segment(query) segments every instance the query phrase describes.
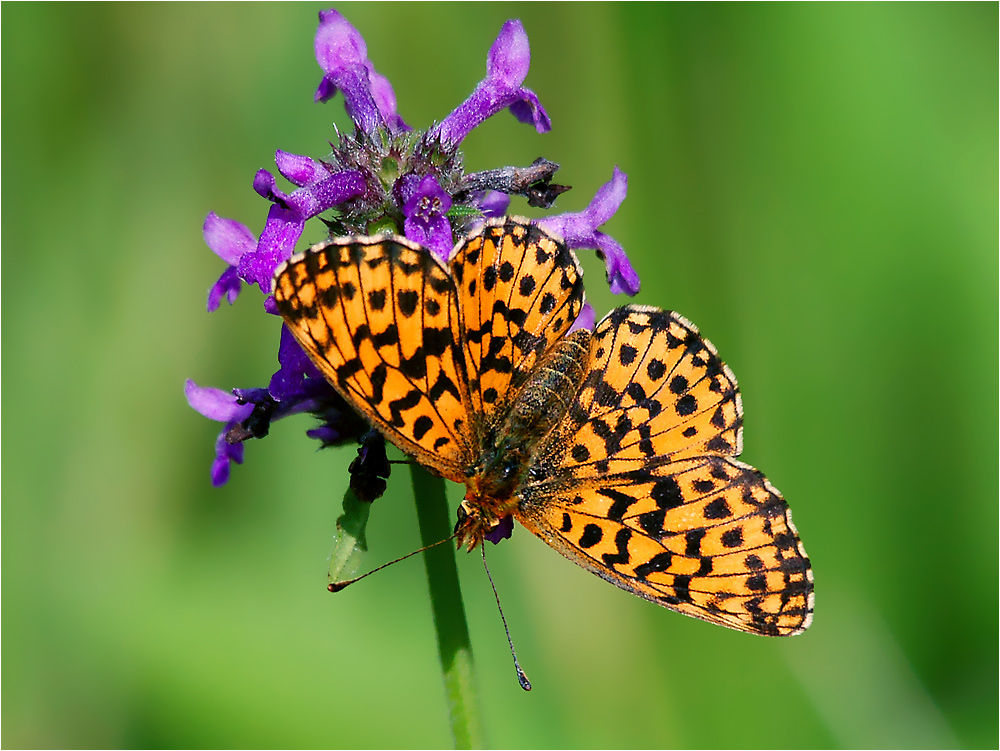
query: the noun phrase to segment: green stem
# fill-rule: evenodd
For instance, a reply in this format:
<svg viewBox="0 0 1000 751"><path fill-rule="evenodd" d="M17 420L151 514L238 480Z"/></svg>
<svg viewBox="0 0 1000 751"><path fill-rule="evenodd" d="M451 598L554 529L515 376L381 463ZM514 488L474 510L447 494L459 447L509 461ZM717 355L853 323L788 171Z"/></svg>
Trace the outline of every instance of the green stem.
<svg viewBox="0 0 1000 751"><path fill-rule="evenodd" d="M459 582L454 546L445 543L423 552L450 716L450 720L456 748L477 748L482 746L482 728L476 695L473 686L473 659L469 634ZM452 526L448 511L444 479L434 476L418 465L412 464L411 475L422 543L426 546L440 541L452 534Z"/></svg>

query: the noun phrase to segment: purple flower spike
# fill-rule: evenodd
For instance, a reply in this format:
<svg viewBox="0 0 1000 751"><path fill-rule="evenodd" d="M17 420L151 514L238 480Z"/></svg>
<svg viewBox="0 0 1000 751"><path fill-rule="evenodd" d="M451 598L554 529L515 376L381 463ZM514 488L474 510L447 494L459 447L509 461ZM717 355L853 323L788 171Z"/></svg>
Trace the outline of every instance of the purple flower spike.
<svg viewBox="0 0 1000 751"><path fill-rule="evenodd" d="M530 50L527 35L520 20L510 20L505 23L487 56L487 76L477 86L471 96L451 113L436 127L430 131L430 135L439 137L444 145L454 148L477 126L490 117L508 107L519 121L534 124L537 132L544 133L552 129L549 118L534 92L521 87L530 66Z"/></svg>
<svg viewBox="0 0 1000 751"><path fill-rule="evenodd" d="M408 175L400 181L399 195L403 199L404 227L405 235L408 239L432 250L442 259L446 261L454 245L451 226L445 214L451 207L452 199L433 176L428 175L420 179L413 175Z"/></svg>
<svg viewBox="0 0 1000 751"><path fill-rule="evenodd" d="M366 133L372 134L380 127L387 127L396 132L409 129L396 112L396 101L394 91L386 78L376 73L373 64L368 60L366 44L360 33L338 12L333 9L319 12L320 24L315 37L315 50L317 62L324 71L324 76L315 94L314 100L325 102L334 96L338 90L343 91L345 98L345 108L358 127Z"/></svg>
<svg viewBox="0 0 1000 751"><path fill-rule="evenodd" d="M251 231L242 224L234 220L220 217L211 211L203 224L203 236L210 249L229 265L209 292L207 306L209 312L216 310L224 296L232 305L239 295L241 288L240 280L236 269L242 256L256 247L257 242Z"/></svg>
<svg viewBox="0 0 1000 751"><path fill-rule="evenodd" d="M200 387L192 380L188 379L185 384L185 395L191 407L207 418L226 424L215 443L215 457L211 470L211 479L213 487L219 487L225 484L229 478L231 462L242 463L244 456L243 444L231 444L225 439L228 431L250 416L254 408L254 404L239 404L236 396L231 393L211 387Z"/></svg>
<svg viewBox="0 0 1000 751"><path fill-rule="evenodd" d="M627 176L616 167L611 180L599 189L586 209L582 212L562 214L538 220L537 224L546 230L562 237L571 249L594 248L605 262L608 280L612 293L634 295L639 291L640 283L638 276L628 259L622 246L610 236L596 230L614 215L627 194Z"/></svg>

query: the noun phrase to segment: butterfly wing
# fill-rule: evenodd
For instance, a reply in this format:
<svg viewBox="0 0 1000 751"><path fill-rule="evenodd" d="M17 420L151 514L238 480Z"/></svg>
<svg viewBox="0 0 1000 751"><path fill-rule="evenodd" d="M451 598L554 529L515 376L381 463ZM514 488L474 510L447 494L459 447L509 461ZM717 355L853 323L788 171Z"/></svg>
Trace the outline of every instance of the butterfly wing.
<svg viewBox="0 0 1000 751"><path fill-rule="evenodd" d="M735 378L694 326L675 313L629 305L612 312L594 331L592 368L562 425L538 451L526 484L519 489L518 521L565 556L623 589L680 612L743 631L768 635L792 635L809 626L813 607L812 572L784 499L759 471L734 459L741 446L742 410Z"/></svg>
<svg viewBox="0 0 1000 751"><path fill-rule="evenodd" d="M469 237L457 251L451 263L464 325L465 354L470 385L472 408L489 424L494 415L502 415L544 352L564 336L579 315L583 302L582 272L572 251L527 220L508 217L487 222L481 231Z"/></svg>
<svg viewBox="0 0 1000 751"><path fill-rule="evenodd" d="M469 395L454 281L431 253L400 238L354 238L315 246L281 266L275 275L274 296L277 307L294 336L330 383L397 446L450 480L464 481L472 450L468 423Z"/></svg>

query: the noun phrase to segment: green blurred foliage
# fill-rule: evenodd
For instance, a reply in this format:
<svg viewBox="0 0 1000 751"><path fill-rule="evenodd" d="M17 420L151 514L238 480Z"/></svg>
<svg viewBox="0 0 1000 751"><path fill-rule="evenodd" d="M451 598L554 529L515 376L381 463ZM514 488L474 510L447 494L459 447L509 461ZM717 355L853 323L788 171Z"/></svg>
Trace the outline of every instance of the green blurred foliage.
<svg viewBox="0 0 1000 751"><path fill-rule="evenodd" d="M544 137L502 114L473 133L464 146L469 169L528 163L540 154L562 164L560 210L580 210L618 163L629 175L629 198L607 228L628 250L644 281L638 302L680 310L714 341L741 381L746 412L746 459L764 469L789 500L816 571L817 611L811 631L791 640L762 640L680 617L608 586L523 532L488 553L522 663L536 687L529 695L518 688L489 586L476 556L460 559L489 743L502 747L993 747L997 746L997 278L997 4L467 5L349 4L340 8L367 38L370 56L395 85L403 117L422 128L461 102L482 75L486 50L506 17L521 17L533 44L529 84L547 108L555 128ZM8 747L429 747L450 745L423 569L412 560L333 597L324 591L326 562L352 450L316 451L304 416L276 425L222 490L209 487L208 472L217 427L185 406L183 380L224 387L264 385L274 368L278 327L253 292L209 316L204 293L223 268L200 239L202 217L211 209L261 230L267 206L249 187L255 169L272 166L273 149L323 156L332 121L347 126L340 99L321 107L311 100L320 76L311 52L317 5L57 5L3 4L3 309L7 314L7 449L3 454L3 746ZM398 472L370 515L368 567L417 547L418 536L406 472ZM614 304L591 256L588 290L600 313Z"/></svg>

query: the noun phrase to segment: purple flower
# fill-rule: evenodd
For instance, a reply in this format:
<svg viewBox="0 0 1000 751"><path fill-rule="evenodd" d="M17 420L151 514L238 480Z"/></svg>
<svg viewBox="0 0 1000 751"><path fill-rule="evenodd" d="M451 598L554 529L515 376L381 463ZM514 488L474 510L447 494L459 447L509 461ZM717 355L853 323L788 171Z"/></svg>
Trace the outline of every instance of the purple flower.
<svg viewBox="0 0 1000 751"><path fill-rule="evenodd" d="M505 23L487 55L487 76L477 86L471 96L428 133L433 138L437 137L448 148L456 148L474 128L490 117L508 107L519 121L534 124L537 132L544 133L551 129L550 119L533 91L521 87L530 67L530 50L527 35L520 21L515 19Z"/></svg>
<svg viewBox="0 0 1000 751"><path fill-rule="evenodd" d="M586 209L582 212L562 214L537 220L537 224L548 231L562 237L571 249L594 248L605 262L608 281L613 293L634 295L639 291L640 285L638 276L628 259L622 246L610 236L596 230L614 215L627 194L627 176L615 166L611 180L600 188Z"/></svg>
<svg viewBox="0 0 1000 751"><path fill-rule="evenodd" d="M345 108L358 127L367 134L374 134L379 127L387 127L394 132L401 132L409 129L396 112L395 94L388 80L377 73L368 58L365 41L358 31L334 9L319 12L320 23L315 39L316 60L325 73L314 96L315 101L325 102L334 96L338 90L343 91L345 98Z"/></svg>
<svg viewBox="0 0 1000 751"><path fill-rule="evenodd" d="M485 218L506 214L512 195L524 196L530 206L548 208L568 187L551 182L560 165L542 158L525 167L508 166L465 174L458 145L478 125L504 108L542 133L550 129L549 118L534 92L522 87L530 66L530 51L526 31L517 19L505 23L487 55L487 74L468 98L439 124L414 137L397 112L395 92L387 79L376 72L361 34L335 10L321 11L315 39L316 58L324 74L314 97L325 102L340 90L356 128L353 134L340 134L331 154L322 159L276 150L276 171L294 187L283 192L271 170L258 170L252 188L271 204L259 239L242 223L209 213L203 228L206 243L227 265L209 292L207 308L214 311L224 298L233 304L245 283L258 286L265 295L265 311L277 314L271 291L274 270L292 255L308 221L332 209L336 212L325 221L332 237L367 233L383 225L402 229L406 237L447 260L455 241ZM278 350L278 368L265 388L235 389L229 392L186 383L185 392L193 409L225 425L217 440L211 476L216 487L228 481L231 464L243 461L243 441L266 436L274 420L308 411L320 424L306 432L326 446L357 439L371 426L344 401L284 326ZM626 194L626 177L618 170L584 211L539 221L546 229L563 237L571 248L593 247L605 259L612 291L636 292L639 282L620 245L597 229L613 215ZM376 496L384 486L384 440L370 435L352 470L352 481L365 495ZM488 538L495 542L509 537L513 521L507 517ZM593 309L587 304L574 326L593 326Z"/></svg>
<svg viewBox="0 0 1000 751"><path fill-rule="evenodd" d="M251 231L238 221L221 217L210 211L203 225L203 236L210 249L229 265L209 291L207 306L209 312L216 310L224 296L231 305L235 302L241 290L241 284L237 269L241 257L255 248L257 242Z"/></svg>
<svg viewBox="0 0 1000 751"><path fill-rule="evenodd" d="M239 276L248 283L257 284L265 295L269 295L275 268L291 256L304 227L305 221L364 192L367 184L359 172L351 170L331 172L325 164L278 150L275 159L281 173L300 188L287 195L277 188L274 176L264 168L257 172L253 185L256 192L273 203L256 249L240 258Z"/></svg>
<svg viewBox="0 0 1000 751"><path fill-rule="evenodd" d="M228 482L231 462L242 463L244 455L244 448L241 442L234 445L226 441L226 434L241 422L250 417L254 408L252 404L241 404L236 396L216 388L198 386L194 381L189 379L185 384L185 395L190 406L207 418L225 423L225 427L218 437L215 444L215 457L211 469L211 482L214 487L219 487Z"/></svg>
<svg viewBox="0 0 1000 751"><path fill-rule="evenodd" d="M369 429L368 423L355 413L319 372L288 330L283 325L278 357L280 367L273 375L267 388L235 389L230 393L216 388L198 386L190 379L184 386L189 405L204 416L226 424L215 442L215 457L211 472L213 486L218 487L228 482L231 462L242 463L244 455L243 442L249 438L262 438L268 434L271 423L293 414L309 412L321 420L321 425L306 434L321 441L324 447L355 440Z"/></svg>
<svg viewBox="0 0 1000 751"><path fill-rule="evenodd" d="M421 179L415 175L407 175L399 181L399 193L405 218L404 229L407 239L432 250L443 260L447 259L454 245L452 230L445 213L452 207L452 197L442 189L436 178L428 174Z"/></svg>

